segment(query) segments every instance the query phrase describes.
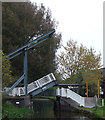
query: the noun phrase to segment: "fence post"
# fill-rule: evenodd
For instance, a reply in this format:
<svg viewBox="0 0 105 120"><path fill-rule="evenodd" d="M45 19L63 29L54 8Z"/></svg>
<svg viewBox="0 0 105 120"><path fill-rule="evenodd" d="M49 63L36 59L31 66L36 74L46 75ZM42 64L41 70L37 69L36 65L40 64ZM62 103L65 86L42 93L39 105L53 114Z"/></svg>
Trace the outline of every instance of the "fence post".
<svg viewBox="0 0 105 120"><path fill-rule="evenodd" d="M97 110L97 105L98 99L97 101L97 96L95 95L94 97L95 101L95 106Z"/></svg>
<svg viewBox="0 0 105 120"><path fill-rule="evenodd" d="M104 105L104 99L102 99L102 108Z"/></svg>
<svg viewBox="0 0 105 120"><path fill-rule="evenodd" d="M60 95L62 98L62 88L60 88Z"/></svg>
<svg viewBox="0 0 105 120"><path fill-rule="evenodd" d="M67 88L66 90L66 99L67 97Z"/></svg>
<svg viewBox="0 0 105 120"><path fill-rule="evenodd" d="M18 96L20 96L20 88L18 88Z"/></svg>

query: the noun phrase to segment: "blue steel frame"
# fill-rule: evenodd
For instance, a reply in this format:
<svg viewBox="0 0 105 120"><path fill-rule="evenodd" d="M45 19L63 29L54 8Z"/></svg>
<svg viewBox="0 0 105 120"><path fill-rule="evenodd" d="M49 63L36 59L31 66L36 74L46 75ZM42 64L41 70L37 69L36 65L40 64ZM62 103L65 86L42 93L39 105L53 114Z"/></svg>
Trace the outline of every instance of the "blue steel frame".
<svg viewBox="0 0 105 120"><path fill-rule="evenodd" d="M24 56L24 75L25 73L24 81L25 93L26 96L27 94L27 86L28 82L27 78L28 76L28 71L27 73L28 69L27 65L28 67L27 60L27 49L25 49Z"/></svg>
<svg viewBox="0 0 105 120"><path fill-rule="evenodd" d="M24 79L25 75L26 74L23 74L12 86L7 93L8 95L20 82Z"/></svg>
<svg viewBox="0 0 105 120"><path fill-rule="evenodd" d="M55 32L55 29L53 29L53 30L35 39L36 39L26 44L27 44L12 52L12 53L10 53L7 55L8 56L10 57L9 59L15 58L13 58L24 52L24 51L21 50L24 50L26 47L28 50L35 46L39 43L40 45L41 41L38 40L44 39L46 37L48 38L44 40L44 41L48 39ZM34 46L32 44L34 43ZM37 42L36 44L35 42ZM11 55L12 57L10 57ZM29 46L31 46L29 47ZM18 52L20 52L18 53ZM47 36L48 36L48 37ZM43 41L42 41L43 42Z"/></svg>
<svg viewBox="0 0 105 120"><path fill-rule="evenodd" d="M29 94L33 96L37 95L46 90L58 84L57 81L58 80L54 81L53 81L47 84L42 87L41 87L34 91L30 93Z"/></svg>
<svg viewBox="0 0 105 120"><path fill-rule="evenodd" d="M25 95L27 96L28 95L27 92L28 78L28 71L27 56L27 51L37 45L43 42L49 38L51 37L51 36L55 31L55 29L53 29L53 30L41 36L30 42L16 50L6 56L10 57L8 59L8 60L12 59L17 56L21 54L22 53L24 53L24 73L12 86L7 93L9 94L24 78Z"/></svg>

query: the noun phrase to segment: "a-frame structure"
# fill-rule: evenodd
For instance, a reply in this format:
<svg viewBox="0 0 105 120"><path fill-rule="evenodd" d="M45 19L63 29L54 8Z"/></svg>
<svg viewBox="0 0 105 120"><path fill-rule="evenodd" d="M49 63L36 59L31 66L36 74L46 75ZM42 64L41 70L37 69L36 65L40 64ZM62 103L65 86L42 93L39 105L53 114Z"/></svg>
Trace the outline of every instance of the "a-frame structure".
<svg viewBox="0 0 105 120"><path fill-rule="evenodd" d="M28 72L27 58L27 51L39 44L45 41L50 38L55 31L55 29L54 29L49 32L35 39L30 42L29 42L25 45L16 50L6 56L10 57L8 59L10 60L19 55L23 53L24 55L24 70L23 74L12 86L7 93L9 94L22 80L24 80L25 94L26 97L28 94L27 89L28 81L27 70Z"/></svg>

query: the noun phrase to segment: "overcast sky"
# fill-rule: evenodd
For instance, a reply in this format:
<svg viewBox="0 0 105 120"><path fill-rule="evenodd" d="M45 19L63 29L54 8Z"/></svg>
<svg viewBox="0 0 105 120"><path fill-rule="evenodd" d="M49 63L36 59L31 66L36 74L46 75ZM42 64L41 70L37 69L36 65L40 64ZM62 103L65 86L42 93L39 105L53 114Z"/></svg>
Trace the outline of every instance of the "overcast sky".
<svg viewBox="0 0 105 120"><path fill-rule="evenodd" d="M36 2L39 6L40 2L41 4L42 2L47 9L49 7L52 12L52 17L56 19L55 20L59 22L59 23L58 27L56 31L62 33L62 36L63 44L67 43L65 42L71 39L75 40L84 45L88 48L93 47L97 52L97 53L101 52L103 58L103 1L105 0L31 0L32 2Z"/></svg>

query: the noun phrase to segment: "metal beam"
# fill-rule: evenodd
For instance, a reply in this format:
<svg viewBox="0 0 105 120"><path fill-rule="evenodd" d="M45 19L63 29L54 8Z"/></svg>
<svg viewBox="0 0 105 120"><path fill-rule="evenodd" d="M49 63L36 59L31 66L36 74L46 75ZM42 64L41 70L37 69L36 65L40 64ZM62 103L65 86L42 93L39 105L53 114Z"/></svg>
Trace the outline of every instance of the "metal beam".
<svg viewBox="0 0 105 120"><path fill-rule="evenodd" d="M26 49L28 50L37 45L43 42L49 38L49 37L46 38L34 44L27 48ZM15 54L12 56L8 58L8 60L12 59L17 56L24 52L25 51L20 51L20 52Z"/></svg>
<svg viewBox="0 0 105 120"><path fill-rule="evenodd" d="M17 56L24 52L25 51L20 51L20 52L8 58L8 60L12 59Z"/></svg>
<svg viewBox="0 0 105 120"><path fill-rule="evenodd" d="M38 42L33 45L32 45L26 49L28 50L37 45L43 42L49 38L49 37L46 38Z"/></svg>
<svg viewBox="0 0 105 120"><path fill-rule="evenodd" d="M24 74L25 74L24 78L24 82L25 92L26 97L27 95L27 84L28 74L27 70L28 72L28 68L27 65L28 67L27 62L27 50L25 50L24 55Z"/></svg>
<svg viewBox="0 0 105 120"><path fill-rule="evenodd" d="M24 78L25 95L27 96L27 85L28 81L27 83L28 77L27 72L28 74L27 70L28 72L27 61L27 50L28 50L37 45L43 42L49 38L50 36L51 38L51 35L55 32L54 28L53 30L39 37L25 45L16 50L6 56L9 56L8 60L9 58L9 60L19 55L24 52L24 73L16 83L12 85L12 86L8 92L7 93L11 92Z"/></svg>
<svg viewBox="0 0 105 120"><path fill-rule="evenodd" d="M7 93L8 94L21 82L24 78L24 73L12 86Z"/></svg>
<svg viewBox="0 0 105 120"><path fill-rule="evenodd" d="M62 86L60 87L69 86L82 86L78 84L57 84L57 86Z"/></svg>
<svg viewBox="0 0 105 120"><path fill-rule="evenodd" d="M53 81L51 82L46 85L44 85L44 86L39 88L31 93L30 95L34 96L39 94L44 91L45 91L50 88L56 85L57 83L57 81Z"/></svg>
<svg viewBox="0 0 105 120"><path fill-rule="evenodd" d="M53 30L41 36L30 42L16 50L11 53L10 53L6 56L10 56L17 53L18 52L26 48L32 44L33 43L42 39L47 36L49 36L55 32L54 28Z"/></svg>

